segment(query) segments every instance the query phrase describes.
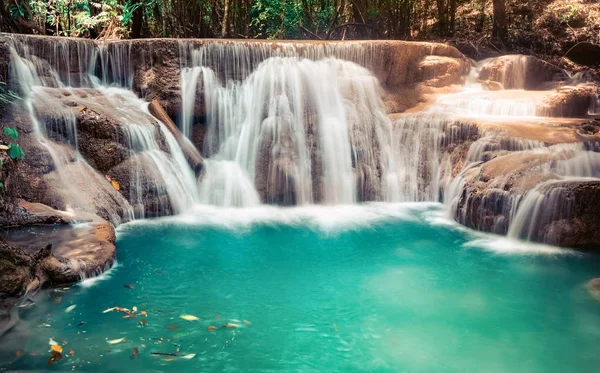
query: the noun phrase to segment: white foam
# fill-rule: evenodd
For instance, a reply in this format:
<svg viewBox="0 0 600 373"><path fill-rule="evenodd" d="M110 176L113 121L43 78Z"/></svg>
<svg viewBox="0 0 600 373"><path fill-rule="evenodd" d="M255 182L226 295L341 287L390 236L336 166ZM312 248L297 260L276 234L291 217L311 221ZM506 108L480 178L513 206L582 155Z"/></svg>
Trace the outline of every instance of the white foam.
<svg viewBox="0 0 600 373"><path fill-rule="evenodd" d="M572 250L553 246L518 240L511 238L489 234L479 233L475 235L481 238L476 238L464 244L463 247L481 249L501 255L583 255Z"/></svg>
<svg viewBox="0 0 600 373"><path fill-rule="evenodd" d="M91 277L87 278L83 278L78 284L81 288L90 288L98 284L103 281L110 279L114 274L120 265L116 260L111 268L96 276Z"/></svg>
<svg viewBox="0 0 600 373"><path fill-rule="evenodd" d="M193 208L193 212L170 217L143 221L137 221L124 225L122 229L141 224L184 224L196 226L212 226L235 230L244 230L258 224L275 225L302 226L326 232L340 230L364 229L385 221L415 221L419 219L417 212L423 210L430 209L435 206L441 206L437 203L368 203L364 204L327 206L319 205L309 205L294 207L261 206L244 208L225 208L206 205L198 205Z"/></svg>

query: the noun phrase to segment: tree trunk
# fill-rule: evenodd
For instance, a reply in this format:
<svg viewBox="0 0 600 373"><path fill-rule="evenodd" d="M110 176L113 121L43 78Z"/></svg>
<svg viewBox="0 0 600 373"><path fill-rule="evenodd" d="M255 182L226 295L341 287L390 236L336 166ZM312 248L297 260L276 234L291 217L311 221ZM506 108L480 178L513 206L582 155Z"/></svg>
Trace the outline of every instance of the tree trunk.
<svg viewBox="0 0 600 373"><path fill-rule="evenodd" d="M222 35L223 37L227 37L229 36L229 32L230 26L229 28L230 19L229 21L231 10L231 0L224 0L224 13L222 23Z"/></svg>
<svg viewBox="0 0 600 373"><path fill-rule="evenodd" d="M503 44L507 41L508 33L507 21L506 16L506 11L505 0L493 0L493 21L492 40L499 42Z"/></svg>
<svg viewBox="0 0 600 373"><path fill-rule="evenodd" d="M142 0L138 0L133 4L139 4L136 8L133 13L132 22L132 28L131 37L134 38L139 38L141 37L141 33L143 21L143 12L142 7L140 3L141 1Z"/></svg>

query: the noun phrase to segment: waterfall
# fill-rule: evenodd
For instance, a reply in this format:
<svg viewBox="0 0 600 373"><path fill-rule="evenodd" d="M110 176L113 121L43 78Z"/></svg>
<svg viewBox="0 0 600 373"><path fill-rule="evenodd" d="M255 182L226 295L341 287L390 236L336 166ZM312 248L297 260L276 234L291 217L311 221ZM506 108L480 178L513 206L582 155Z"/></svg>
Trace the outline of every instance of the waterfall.
<svg viewBox="0 0 600 373"><path fill-rule="evenodd" d="M378 81L368 70L352 62L326 56L330 54L352 56L366 64L365 52L360 48L343 48L324 50L321 45L307 46L302 50L288 44L281 49L266 48L256 45L256 49L240 44L233 45L209 44L191 52L191 66L182 68L182 130L189 137L199 94L206 112L207 134L204 140L204 154L210 157L200 184L200 202L226 206L255 204L257 194L263 202L289 205L313 203L346 204L362 200L382 199L381 170L389 169L389 161L379 153L384 146L388 155L391 144L383 135L391 132L391 124L387 118ZM215 65L209 57L219 55L218 61L233 61L222 65Z"/></svg>
<svg viewBox="0 0 600 373"><path fill-rule="evenodd" d="M128 89L131 85L132 77L127 45L105 46L86 41L67 39L56 39L49 42L35 39L25 40L18 36L10 36L11 66L10 80L24 98L25 107L32 123L35 138L50 155L61 186L62 196L67 209L78 209L99 214L116 224L136 217L144 217L144 202L141 187L149 180L143 180L142 174L157 173L169 199L168 203L157 207L157 214L182 212L196 201L195 180L182 152L172 134L158 121L149 114L147 104ZM119 179L129 185L130 202L91 165L81 152L79 141L76 114L85 110L94 113L102 113L102 120L113 120L120 125L113 137L118 140L121 136L126 138L127 152L126 156L133 160L127 174L128 180ZM166 145L161 147L158 139L162 139ZM95 114L99 121L101 115Z"/></svg>

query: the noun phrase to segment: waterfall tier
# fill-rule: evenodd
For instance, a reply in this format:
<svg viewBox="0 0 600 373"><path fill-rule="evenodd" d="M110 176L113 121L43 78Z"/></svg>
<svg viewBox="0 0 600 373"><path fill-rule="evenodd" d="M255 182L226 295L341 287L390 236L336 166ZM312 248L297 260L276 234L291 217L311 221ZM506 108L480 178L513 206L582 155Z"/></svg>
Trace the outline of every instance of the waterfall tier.
<svg viewBox="0 0 600 373"><path fill-rule="evenodd" d="M139 40L106 42L0 34L0 50L9 53L10 61L0 60L0 76L6 76L10 87L23 98L2 116L19 130L28 168L11 172L8 183L27 187L8 188L10 197L45 203L55 208L90 211L116 223L134 218L184 213L197 203L236 208L260 205L350 204L369 201L445 201L457 221L478 229L556 244L589 247L600 241L572 241L573 222L589 213L580 204L581 198L592 198L600 171L597 158L599 125L587 117L596 111L598 87L532 57L507 56L472 64L454 48L442 44L393 41L329 42L284 42L219 40ZM559 200L568 200L560 210L548 209L546 205ZM585 232L590 226L576 228Z"/></svg>

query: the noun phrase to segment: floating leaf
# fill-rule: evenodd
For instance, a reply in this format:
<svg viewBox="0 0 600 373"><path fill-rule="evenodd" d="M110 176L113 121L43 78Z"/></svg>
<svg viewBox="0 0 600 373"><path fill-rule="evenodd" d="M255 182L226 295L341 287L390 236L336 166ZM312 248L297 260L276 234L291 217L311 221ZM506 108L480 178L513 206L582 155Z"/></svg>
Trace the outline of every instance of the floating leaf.
<svg viewBox="0 0 600 373"><path fill-rule="evenodd" d="M243 321L245 325L250 326L251 324L252 323L247 320L245 320Z"/></svg>
<svg viewBox="0 0 600 373"><path fill-rule="evenodd" d="M105 313L106 313L114 311L116 308L117 307L114 307L107 309L102 312Z"/></svg>
<svg viewBox="0 0 600 373"><path fill-rule="evenodd" d="M132 355L129 357L132 359L138 358L137 357L139 353L139 351L137 347L134 347Z"/></svg>
<svg viewBox="0 0 600 373"><path fill-rule="evenodd" d="M186 359L191 359L195 357L197 355L194 353L190 354L189 354L182 356L181 357L181 358Z"/></svg>
<svg viewBox="0 0 600 373"><path fill-rule="evenodd" d="M111 340L107 340L107 343L110 344L117 344L122 342L126 339L125 338L124 336L123 338Z"/></svg>
<svg viewBox="0 0 600 373"><path fill-rule="evenodd" d="M141 313L139 314L146 316L147 314L147 312L145 311L141 311Z"/></svg>
<svg viewBox="0 0 600 373"><path fill-rule="evenodd" d="M20 356L23 352L23 351L22 349L18 349L16 352L16 356Z"/></svg>
<svg viewBox="0 0 600 373"><path fill-rule="evenodd" d="M181 315L180 318L187 321L195 321L199 320L199 318L195 316L191 315Z"/></svg>
<svg viewBox="0 0 600 373"><path fill-rule="evenodd" d="M60 345L52 345L51 348L52 351L55 351L59 353L62 353L63 349Z"/></svg>
<svg viewBox="0 0 600 373"><path fill-rule="evenodd" d="M71 356L74 356L75 352L72 348L71 350L70 348L69 353Z"/></svg>
<svg viewBox="0 0 600 373"><path fill-rule="evenodd" d="M211 325L211 326L208 327L208 331L212 331L216 330L216 327Z"/></svg>
<svg viewBox="0 0 600 373"><path fill-rule="evenodd" d="M132 306L132 310L134 313L138 311L138 309L135 305L133 308Z"/></svg>
<svg viewBox="0 0 600 373"><path fill-rule="evenodd" d="M173 326L168 326L168 329L173 330L175 330L179 328L179 326L175 325L171 325Z"/></svg>
<svg viewBox="0 0 600 373"><path fill-rule="evenodd" d="M142 319L141 322L141 324L145 326L147 323L146 319Z"/></svg>
<svg viewBox="0 0 600 373"><path fill-rule="evenodd" d="M120 190L120 186L118 182L114 180L111 180L111 183L114 189L118 191Z"/></svg>
<svg viewBox="0 0 600 373"><path fill-rule="evenodd" d="M62 359L62 355L61 353L56 351L51 351L52 355L49 360L48 363L48 365L53 365L56 361Z"/></svg>
<svg viewBox="0 0 600 373"><path fill-rule="evenodd" d="M228 328L232 328L231 329L239 327L241 325L231 323L227 323L224 325Z"/></svg>
<svg viewBox="0 0 600 373"><path fill-rule="evenodd" d="M71 311L77 307L77 305L72 305L68 307L67 307L65 311L67 313L71 312Z"/></svg>

